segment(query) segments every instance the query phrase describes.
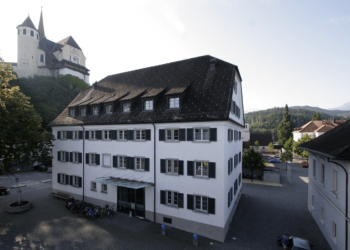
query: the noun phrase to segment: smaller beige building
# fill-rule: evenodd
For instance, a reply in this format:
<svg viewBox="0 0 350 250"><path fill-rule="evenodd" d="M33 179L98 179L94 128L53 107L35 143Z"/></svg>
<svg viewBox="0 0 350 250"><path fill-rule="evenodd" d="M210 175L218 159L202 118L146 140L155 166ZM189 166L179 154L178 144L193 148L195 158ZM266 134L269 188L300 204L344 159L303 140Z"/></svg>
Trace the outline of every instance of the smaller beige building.
<svg viewBox="0 0 350 250"><path fill-rule="evenodd" d="M18 39L17 54L17 63L11 63L19 78L24 77L29 77L37 75L57 77L59 75L63 75L70 74L78 77L88 83L89 83L89 71L86 67L86 58L82 50L75 40L70 36L56 43L47 39L45 35L42 12L37 30L29 16L25 20L23 23L17 26L17 35Z"/></svg>

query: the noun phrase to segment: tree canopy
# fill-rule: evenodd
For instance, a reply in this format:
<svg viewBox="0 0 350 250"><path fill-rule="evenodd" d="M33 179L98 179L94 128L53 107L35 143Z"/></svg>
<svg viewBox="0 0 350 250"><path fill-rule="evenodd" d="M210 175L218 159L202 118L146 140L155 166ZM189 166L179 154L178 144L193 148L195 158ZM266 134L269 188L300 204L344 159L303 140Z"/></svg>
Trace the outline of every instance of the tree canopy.
<svg viewBox="0 0 350 250"><path fill-rule="evenodd" d="M320 113L317 112L317 113L313 115L312 120L313 121L318 120L322 120L321 117Z"/></svg>
<svg viewBox="0 0 350 250"><path fill-rule="evenodd" d="M290 121L291 119L291 115L289 114L288 105L286 105L284 110L282 122L279 125L277 129L278 139L278 144L280 145L284 145L285 142L292 136L292 132L294 128L294 124Z"/></svg>
<svg viewBox="0 0 350 250"><path fill-rule="evenodd" d="M261 169L265 168L266 165L260 153L254 150L254 148L252 148L243 154L243 161L242 159L243 168L248 169L252 172L251 173L252 180L253 182L254 170L257 169Z"/></svg>
<svg viewBox="0 0 350 250"><path fill-rule="evenodd" d="M29 98L20 92L20 87L12 87L9 85L9 81L17 78L12 71L12 67L8 64L3 62L0 57L0 115L1 119L0 126L0 157L5 168L6 171L11 167L11 163L15 162L23 164L27 164L31 161L41 161L47 156L52 145L53 138L52 134L44 131L41 126L41 119L39 115L35 113L33 106L29 102Z"/></svg>
<svg viewBox="0 0 350 250"><path fill-rule="evenodd" d="M294 153L298 155L304 157L302 158L308 159L309 153L309 152L298 148L298 146L302 144L311 140L313 139L307 134L304 135L304 136L297 140L299 141L295 142L294 140L293 149Z"/></svg>
<svg viewBox="0 0 350 250"><path fill-rule="evenodd" d="M273 151L274 147L273 143L271 141L268 145L269 152L271 153Z"/></svg>

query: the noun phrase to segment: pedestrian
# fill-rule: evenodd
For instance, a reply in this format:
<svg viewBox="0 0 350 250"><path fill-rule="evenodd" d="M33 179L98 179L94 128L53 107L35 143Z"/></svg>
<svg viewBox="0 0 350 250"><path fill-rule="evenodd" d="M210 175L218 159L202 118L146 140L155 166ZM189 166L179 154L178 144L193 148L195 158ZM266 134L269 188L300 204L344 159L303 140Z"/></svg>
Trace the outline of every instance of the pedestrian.
<svg viewBox="0 0 350 250"><path fill-rule="evenodd" d="M279 241L280 240L282 245L284 248L284 250L287 250L289 243L289 234L284 234L286 235L281 235L283 236L279 237Z"/></svg>

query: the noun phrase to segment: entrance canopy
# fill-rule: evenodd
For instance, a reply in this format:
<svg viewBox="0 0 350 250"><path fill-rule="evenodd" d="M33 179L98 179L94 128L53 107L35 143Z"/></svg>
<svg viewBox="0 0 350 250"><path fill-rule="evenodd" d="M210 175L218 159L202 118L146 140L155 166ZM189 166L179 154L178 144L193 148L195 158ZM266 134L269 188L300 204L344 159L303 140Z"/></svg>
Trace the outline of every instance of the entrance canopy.
<svg viewBox="0 0 350 250"><path fill-rule="evenodd" d="M111 178L105 179L96 179L95 181L103 184L119 186L133 189L137 189L153 186L153 183L142 182L119 178L109 177Z"/></svg>

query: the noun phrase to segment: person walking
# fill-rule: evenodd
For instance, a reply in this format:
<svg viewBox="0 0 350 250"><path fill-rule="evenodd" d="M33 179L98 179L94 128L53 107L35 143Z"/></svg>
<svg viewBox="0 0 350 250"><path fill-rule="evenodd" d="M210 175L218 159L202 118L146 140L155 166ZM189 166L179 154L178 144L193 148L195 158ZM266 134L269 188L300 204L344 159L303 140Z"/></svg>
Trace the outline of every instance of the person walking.
<svg viewBox="0 0 350 250"><path fill-rule="evenodd" d="M279 239L280 240L282 245L284 248L284 250L287 250L289 243L289 234L284 234L286 235L282 235Z"/></svg>

